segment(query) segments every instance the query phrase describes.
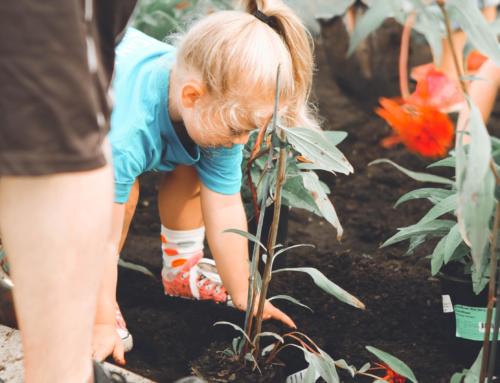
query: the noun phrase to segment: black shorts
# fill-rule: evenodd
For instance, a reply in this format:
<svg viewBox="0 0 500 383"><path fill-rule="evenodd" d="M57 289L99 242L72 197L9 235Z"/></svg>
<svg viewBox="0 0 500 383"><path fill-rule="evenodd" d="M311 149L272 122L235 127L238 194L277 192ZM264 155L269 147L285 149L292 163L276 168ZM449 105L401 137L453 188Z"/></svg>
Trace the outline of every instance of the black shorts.
<svg viewBox="0 0 500 383"><path fill-rule="evenodd" d="M108 131L111 105L108 99L108 88L111 80L114 58L114 48L133 10L136 0L0 0L0 176L32 176L94 169L107 164L102 149L102 142Z"/></svg>

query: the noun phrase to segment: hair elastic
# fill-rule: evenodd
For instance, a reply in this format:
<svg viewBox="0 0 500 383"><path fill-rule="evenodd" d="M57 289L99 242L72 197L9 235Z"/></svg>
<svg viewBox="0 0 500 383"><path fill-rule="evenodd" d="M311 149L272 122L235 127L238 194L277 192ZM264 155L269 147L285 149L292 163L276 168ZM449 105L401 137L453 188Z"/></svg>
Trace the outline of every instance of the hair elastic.
<svg viewBox="0 0 500 383"><path fill-rule="evenodd" d="M279 34L279 28L277 23L274 17L270 17L264 14L264 13L257 9L256 11L252 12L253 17L254 16L261 21L266 24L274 30Z"/></svg>

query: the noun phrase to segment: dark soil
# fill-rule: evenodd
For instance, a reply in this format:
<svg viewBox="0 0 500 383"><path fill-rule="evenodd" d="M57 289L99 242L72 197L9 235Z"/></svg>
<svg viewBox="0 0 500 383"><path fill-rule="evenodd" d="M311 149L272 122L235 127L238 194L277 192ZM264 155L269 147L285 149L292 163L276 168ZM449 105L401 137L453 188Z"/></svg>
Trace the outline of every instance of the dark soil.
<svg viewBox="0 0 500 383"><path fill-rule="evenodd" d="M365 349L366 345L375 346L400 358L412 368L421 383L447 383L452 374L464 368L453 361L447 345L447 334L442 317L440 282L430 276L429 244L421 247L414 255L404 257L405 245L379 249L380 244L400 227L415 223L430 206L420 201L407 203L395 210L392 205L402 194L418 186L389 165L367 166L371 161L382 157L389 158L406 167L422 171L428 162L398 147L389 151L380 148L379 141L390 132L383 122L369 108L361 109L360 104L345 96L331 76L332 69L324 57L324 45L317 46L319 66L315 84L315 93L326 129L345 130L350 135L340 147L354 166L356 174L335 178L325 173L321 178L333 186L332 197L345 231L342 243L337 242L335 230L322 220L301 210L291 210L289 222L288 244L313 243L317 249L299 249L288 254L286 262L290 266L315 266L336 283L366 303L366 311L358 310L338 301L318 290L307 275L291 273L278 275L272 282L272 294L281 293L292 295L313 309L314 313L279 301L279 306L292 316L299 328L335 359L342 358L358 367L374 359ZM170 382L191 373L190 363L203 355L213 342L229 342L236 334L227 326L212 326L216 321L230 321L242 325L243 314L224 306L164 297L159 279L155 281L139 273L121 269L119 279L118 298L136 345L127 356L127 368L161 382ZM161 260L159 234L160 226L156 205L156 185L159 175L148 175L142 179L141 199L123 255L123 259L144 265L159 275ZM287 330L276 323L266 323L266 329L283 333ZM297 370L302 366L295 360L287 367Z"/></svg>

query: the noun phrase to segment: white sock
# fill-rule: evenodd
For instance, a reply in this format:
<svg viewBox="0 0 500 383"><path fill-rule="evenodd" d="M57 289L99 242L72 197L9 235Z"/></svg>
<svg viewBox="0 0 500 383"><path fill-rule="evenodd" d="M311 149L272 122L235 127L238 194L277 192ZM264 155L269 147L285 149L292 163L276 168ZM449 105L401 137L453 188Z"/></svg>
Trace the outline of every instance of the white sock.
<svg viewBox="0 0 500 383"><path fill-rule="evenodd" d="M205 233L205 228L203 227L191 230L172 230L167 228L162 225L161 230L161 242L163 262L163 270L162 275L166 276L169 279L173 279L178 272L190 257L202 257L203 253Z"/></svg>

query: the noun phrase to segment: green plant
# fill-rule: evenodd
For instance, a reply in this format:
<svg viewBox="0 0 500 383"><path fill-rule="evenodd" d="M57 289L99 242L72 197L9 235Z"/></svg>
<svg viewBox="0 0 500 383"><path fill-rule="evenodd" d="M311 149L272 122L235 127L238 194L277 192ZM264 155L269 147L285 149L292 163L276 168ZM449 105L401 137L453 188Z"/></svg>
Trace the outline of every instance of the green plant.
<svg viewBox="0 0 500 383"><path fill-rule="evenodd" d="M220 9L229 9L231 5L231 0L140 0L133 15L132 25L147 34L159 40L163 40L170 34L184 31L188 23L201 15Z"/></svg>
<svg viewBox="0 0 500 383"><path fill-rule="evenodd" d="M489 350L497 265L497 253L496 248L500 218L500 208L495 196L495 184L499 186L497 141L489 135L478 109L468 97L464 76L458 63L462 58L457 55L451 35L451 21L457 22L466 34L471 45L495 62L500 65L500 51L494 31L485 21L474 2L455 0L428 2L418 0L398 1L394 0L384 1L375 1L358 25L353 34L350 47L350 53L361 40L378 27L388 17L393 17L403 24L411 22L416 30L422 33L432 48L435 62L440 62L442 38L446 38L450 44L456 70L466 102L464 106L469 114L457 135L455 149L451 157L439 162L433 166L449 166L455 169L455 180L422 173L415 173L394 164L399 169L416 180L447 185L443 188L426 188L411 192L402 197L397 203L416 198L428 198L434 205L418 223L402 229L384 244L386 246L406 239L410 239L410 250L414 249L428 237L435 236L441 237L432 254L432 269L435 274L444 263L454 260L462 262L470 272L476 293L482 290L489 280L489 298L479 382L485 380L488 362ZM494 357L490 361L489 371L491 376ZM439 219L446 214L453 219ZM470 142L465 144L464 139L467 134ZM405 73L407 68L400 68L400 73ZM408 98L407 92L403 92L403 97Z"/></svg>

